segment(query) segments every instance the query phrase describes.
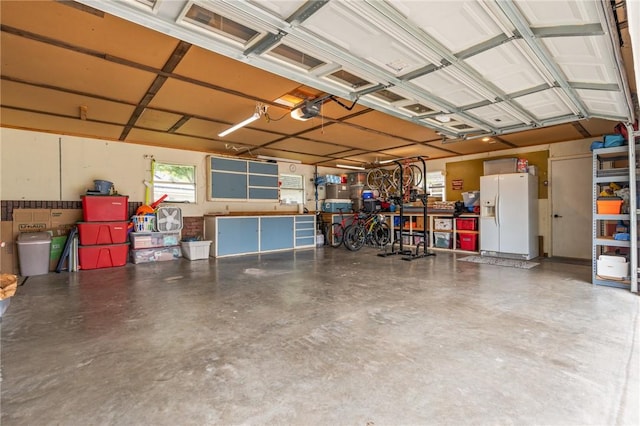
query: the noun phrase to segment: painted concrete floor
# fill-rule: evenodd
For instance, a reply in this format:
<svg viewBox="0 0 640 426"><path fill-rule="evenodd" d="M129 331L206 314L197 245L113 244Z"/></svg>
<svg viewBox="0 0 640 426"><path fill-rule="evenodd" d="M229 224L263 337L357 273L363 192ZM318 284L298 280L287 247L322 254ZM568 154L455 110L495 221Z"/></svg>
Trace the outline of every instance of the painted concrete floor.
<svg viewBox="0 0 640 426"><path fill-rule="evenodd" d="M31 277L19 288L1 322L1 425L98 425L102 424L189 425L279 424L284 425L402 425L412 424L571 425L639 424L638 333L639 297L624 290L591 286L589 266L547 262L528 270L458 261L450 252L408 263L396 257L379 258L372 248L354 254L343 249L323 249L215 260L179 261Z"/></svg>

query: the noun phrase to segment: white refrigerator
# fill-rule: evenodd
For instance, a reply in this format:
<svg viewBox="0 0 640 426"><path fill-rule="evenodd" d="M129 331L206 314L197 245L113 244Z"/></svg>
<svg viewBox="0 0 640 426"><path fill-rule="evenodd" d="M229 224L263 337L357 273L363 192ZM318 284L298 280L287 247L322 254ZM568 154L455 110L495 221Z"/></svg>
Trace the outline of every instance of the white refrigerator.
<svg viewBox="0 0 640 426"><path fill-rule="evenodd" d="M527 260L538 256L538 184L537 177L528 173L510 173L505 174L482 176L480 180L480 251L481 255L493 256Z"/></svg>

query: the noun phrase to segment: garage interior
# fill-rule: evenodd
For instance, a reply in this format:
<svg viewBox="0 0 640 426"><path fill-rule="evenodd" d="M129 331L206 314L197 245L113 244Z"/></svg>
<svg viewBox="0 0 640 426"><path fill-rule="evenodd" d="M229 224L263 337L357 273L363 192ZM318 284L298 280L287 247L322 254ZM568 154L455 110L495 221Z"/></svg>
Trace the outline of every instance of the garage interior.
<svg viewBox="0 0 640 426"><path fill-rule="evenodd" d="M178 204L185 222L181 237L204 237L208 216L296 215L302 206L312 215L320 209L317 176L366 171L412 159L425 159L426 171L442 173L447 201L459 201L462 191L478 190L484 161L509 157L527 158L539 168L537 207L540 253L531 269L459 261L471 253L448 248L410 262L368 246L357 252L325 246L190 261L186 259L24 277L1 320L1 422L13 424L639 424L640 409L637 272L637 240L628 244L632 281L623 288L593 285L593 142L636 120L640 4L628 1L200 1L126 0L110 2L86 1L0 2L1 45L0 136L2 223L2 272L17 273L16 214L39 209L82 211L82 197L95 179L112 180L120 194L128 194L128 215L149 201L147 180L154 161L196 166L195 202ZM298 174L305 183L303 206L280 202L217 199L211 195L211 157L277 165L278 174ZM565 170L568 192L586 192L586 207L560 212L560 175ZM631 236L637 235L636 199L630 198ZM566 165L576 160L590 163L578 173ZM226 135L220 133L250 117L254 120ZM633 146L623 152L628 162L636 160ZM634 167L627 181L635 193ZM574 232L572 221L585 228Z"/></svg>

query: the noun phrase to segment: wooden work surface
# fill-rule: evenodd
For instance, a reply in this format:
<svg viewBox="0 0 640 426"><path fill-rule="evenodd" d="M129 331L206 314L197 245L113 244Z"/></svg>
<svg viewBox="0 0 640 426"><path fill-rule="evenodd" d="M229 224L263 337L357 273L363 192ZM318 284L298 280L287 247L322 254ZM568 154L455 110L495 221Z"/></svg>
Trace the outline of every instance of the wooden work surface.
<svg viewBox="0 0 640 426"><path fill-rule="evenodd" d="M296 209L296 211L259 211L237 212L213 212L204 214L205 217L218 216L280 216L303 215L311 215L315 214L314 212L304 213L298 213Z"/></svg>

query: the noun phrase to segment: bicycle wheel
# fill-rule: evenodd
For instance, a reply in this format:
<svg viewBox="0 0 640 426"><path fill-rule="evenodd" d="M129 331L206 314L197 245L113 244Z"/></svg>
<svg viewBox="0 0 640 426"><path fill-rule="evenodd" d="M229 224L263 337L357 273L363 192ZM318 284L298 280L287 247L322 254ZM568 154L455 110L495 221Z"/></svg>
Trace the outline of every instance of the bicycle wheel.
<svg viewBox="0 0 640 426"><path fill-rule="evenodd" d="M423 180L423 176L422 169L416 165L411 163L410 167L412 175L412 186L416 187L420 187L420 184L421 186Z"/></svg>
<svg viewBox="0 0 640 426"><path fill-rule="evenodd" d="M361 225L358 224L354 225L349 225L345 230L343 241L345 247L351 251L357 251L363 247L365 243L366 239L366 229Z"/></svg>
<svg viewBox="0 0 640 426"><path fill-rule="evenodd" d="M378 189L380 185L382 179L382 175L383 173L381 169L371 169L367 174L366 181L367 186L371 189Z"/></svg>
<svg viewBox="0 0 640 426"><path fill-rule="evenodd" d="M389 226L383 222L381 223L377 223L373 226L372 231L373 240L376 245L381 246L385 246L390 243L391 234Z"/></svg>
<svg viewBox="0 0 640 426"><path fill-rule="evenodd" d="M399 166L394 169L393 174L393 180L398 186L398 188L402 188L403 192L411 186L413 180L413 176L411 167L407 166L402 166L402 183L400 180L401 166Z"/></svg>
<svg viewBox="0 0 640 426"><path fill-rule="evenodd" d="M345 231L344 227L339 223L333 223L330 228L329 237L329 243L332 247L337 248L343 243L343 239Z"/></svg>

